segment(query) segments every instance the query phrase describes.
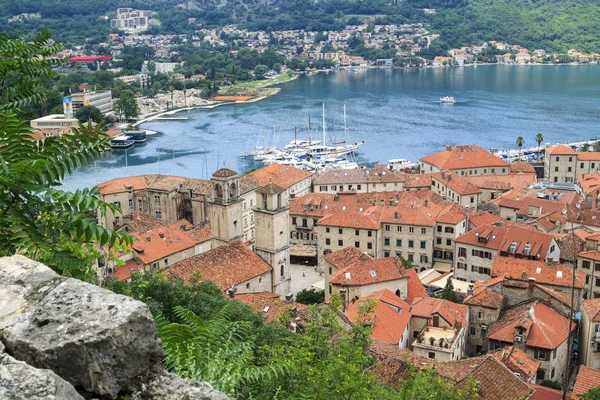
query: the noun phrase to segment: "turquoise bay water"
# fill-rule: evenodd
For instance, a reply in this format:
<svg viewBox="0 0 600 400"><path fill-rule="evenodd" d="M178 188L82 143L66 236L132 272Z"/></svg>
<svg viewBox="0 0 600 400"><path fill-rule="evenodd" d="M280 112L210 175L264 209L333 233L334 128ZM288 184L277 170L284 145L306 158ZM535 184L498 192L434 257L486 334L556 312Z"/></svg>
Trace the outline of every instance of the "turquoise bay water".
<svg viewBox="0 0 600 400"><path fill-rule="evenodd" d="M157 121L144 124L143 128L154 130L159 133L149 137L147 143L127 150L127 168L124 151L115 151L93 165L82 168L65 180L65 189L88 187L112 178L157 172L205 179L219 166L227 166L242 171L251 166L237 156L257 143L283 145L293 139L295 126L300 138L307 138L307 120L310 115L313 138L321 139L321 107L325 103L328 135L343 141L343 105L346 104L348 140L365 142L358 155L359 161L384 163L393 158L405 158L415 161L427 154L443 149L446 144L478 144L485 148L515 148L516 136L524 136L526 147L536 145L534 137L540 131L546 142L556 143L600 137L598 125L600 121L600 66L488 66L452 68L396 70L386 69L348 70L306 77L281 85L281 93L256 103L223 106L210 110L201 110L179 113L177 117L188 117L187 121ZM439 97L455 96L456 105L439 104Z"/></svg>

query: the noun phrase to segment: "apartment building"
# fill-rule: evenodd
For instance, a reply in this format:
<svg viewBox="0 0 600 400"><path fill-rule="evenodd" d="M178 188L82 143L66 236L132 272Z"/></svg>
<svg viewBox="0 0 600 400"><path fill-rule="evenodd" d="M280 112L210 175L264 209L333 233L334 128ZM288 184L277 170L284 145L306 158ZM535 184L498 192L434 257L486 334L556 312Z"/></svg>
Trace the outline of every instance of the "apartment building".
<svg viewBox="0 0 600 400"><path fill-rule="evenodd" d="M550 380L561 383L566 359L569 355L568 342L568 337L575 328L575 323L540 300L532 299L522 304L505 310L501 315L497 322L493 323L489 329L489 350L497 350L507 346L513 346L523 351L541 363L537 373L536 381L539 383L544 380Z"/></svg>
<svg viewBox="0 0 600 400"><path fill-rule="evenodd" d="M473 288L469 292L463 303L469 307L469 317L466 347L466 352L470 355L480 354L488 350L488 343L487 339L489 326L493 323L498 320L501 311L504 307L505 298L497 284L498 279L485 282L477 282Z"/></svg>
<svg viewBox="0 0 600 400"><path fill-rule="evenodd" d="M586 174L578 176L578 185L581 190L581 192L585 197L587 203L592 210L596 210L600 208L600 174L596 173L597 174Z"/></svg>
<svg viewBox="0 0 600 400"><path fill-rule="evenodd" d="M580 335L579 363L590 368L600 369L600 298L584 300L581 312Z"/></svg>
<svg viewBox="0 0 600 400"><path fill-rule="evenodd" d="M546 148L545 152L544 169L544 173L545 179L551 182L564 183L575 183L578 176L589 174L595 174L599 172L600 166L600 152L577 152L570 147L563 145L556 145Z"/></svg>
<svg viewBox="0 0 600 400"><path fill-rule="evenodd" d="M584 250L577 255L577 269L586 274L585 283L585 289L584 298L588 299L595 298L600 298L600 233L591 233L585 239Z"/></svg>
<svg viewBox="0 0 600 400"><path fill-rule="evenodd" d="M451 270L456 257L455 252L455 239L463 235L468 231L466 214L461 210L457 210L456 207L453 207L446 212L442 212L435 218L433 250L433 258L434 268L441 270ZM440 268L442 265L447 266L447 268Z"/></svg>
<svg viewBox="0 0 600 400"><path fill-rule="evenodd" d="M117 8L117 18L110 21L112 29L117 29L129 32L139 32L147 30L149 26L149 22L152 18L153 12L149 10L138 10L130 8Z"/></svg>
<svg viewBox="0 0 600 400"><path fill-rule="evenodd" d="M492 264L494 259L497 255L536 260L543 260L547 262L558 262L560 258L560 249L553 236L536 231L529 227L514 225L507 226L500 224L494 225L484 225L466 233L455 240L457 257L454 266L454 275L456 279L472 282L488 280L492 275Z"/></svg>
<svg viewBox="0 0 600 400"><path fill-rule="evenodd" d="M476 145L453 146L447 145L445 150L431 155L426 156L420 159L421 173L429 173L445 171L451 171L462 177L470 176L493 175L507 175L510 171L510 165L505 161Z"/></svg>
<svg viewBox="0 0 600 400"><path fill-rule="evenodd" d="M99 109L104 117L105 116L113 113L112 106L112 93L109 89L105 91L90 91L74 93L71 96L72 99L73 115L83 106L93 106Z"/></svg>
<svg viewBox="0 0 600 400"><path fill-rule="evenodd" d="M328 170L317 173L313 179L313 193L335 193L345 191L355 191L361 193L384 192L392 192L404 190L404 184L407 178L407 174L399 172L393 172L381 164L377 164L375 167L346 170Z"/></svg>

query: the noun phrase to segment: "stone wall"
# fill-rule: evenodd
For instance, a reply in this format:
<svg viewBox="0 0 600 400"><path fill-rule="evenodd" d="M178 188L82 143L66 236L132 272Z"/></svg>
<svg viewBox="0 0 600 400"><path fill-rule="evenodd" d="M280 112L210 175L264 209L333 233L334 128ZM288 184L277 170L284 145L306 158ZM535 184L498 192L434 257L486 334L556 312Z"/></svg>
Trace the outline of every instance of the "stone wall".
<svg viewBox="0 0 600 400"><path fill-rule="evenodd" d="M207 384L187 381L165 371L161 364L162 349L151 313L144 303L74 279L59 276L46 266L21 256L0 258L0 399L73 399L94 398L113 399L124 397L135 399L182 399L216 400L227 399L224 395L215 391Z"/></svg>

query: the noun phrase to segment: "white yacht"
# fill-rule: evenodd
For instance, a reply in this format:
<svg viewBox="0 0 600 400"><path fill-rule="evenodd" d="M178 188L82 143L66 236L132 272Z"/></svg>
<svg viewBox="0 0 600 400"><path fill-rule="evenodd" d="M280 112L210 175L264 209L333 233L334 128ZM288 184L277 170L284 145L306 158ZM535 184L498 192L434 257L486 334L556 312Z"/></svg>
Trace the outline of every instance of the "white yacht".
<svg viewBox="0 0 600 400"><path fill-rule="evenodd" d="M450 96L440 97L440 103L447 104L454 104L455 102L455 101L454 97Z"/></svg>
<svg viewBox="0 0 600 400"><path fill-rule="evenodd" d="M394 172L398 172L403 170L415 168L414 167L418 164L416 163L406 159L391 159L393 160L389 160L388 169L389 169Z"/></svg>

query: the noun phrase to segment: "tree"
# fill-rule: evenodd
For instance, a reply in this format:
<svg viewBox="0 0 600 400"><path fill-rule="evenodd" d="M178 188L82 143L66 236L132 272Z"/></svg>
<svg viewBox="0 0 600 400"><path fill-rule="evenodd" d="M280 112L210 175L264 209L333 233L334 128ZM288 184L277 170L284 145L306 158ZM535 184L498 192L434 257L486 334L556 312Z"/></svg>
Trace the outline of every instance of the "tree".
<svg viewBox="0 0 600 400"><path fill-rule="evenodd" d="M96 106L87 105L78 109L74 116L82 123L85 123L91 120L96 123L100 123L103 119L102 113Z"/></svg>
<svg viewBox="0 0 600 400"><path fill-rule="evenodd" d="M412 262L411 260L406 259L401 256L399 256L401 263L405 269L410 269L413 267Z"/></svg>
<svg viewBox="0 0 600 400"><path fill-rule="evenodd" d="M122 91L120 97L113 104L113 109L121 115L124 115L126 120L128 120L131 118L137 117L139 113L139 108L135 97L132 91L126 90Z"/></svg>
<svg viewBox="0 0 600 400"><path fill-rule="evenodd" d="M153 61L149 61L147 65L148 72L152 75L154 75L156 71L156 63Z"/></svg>
<svg viewBox="0 0 600 400"><path fill-rule="evenodd" d="M600 387L599 387L592 389L583 395L579 395L579 399L584 400L595 400L600 399Z"/></svg>
<svg viewBox="0 0 600 400"><path fill-rule="evenodd" d="M535 139L538 145L538 155L540 152L540 148L541 144L544 140L542 133L537 133Z"/></svg>
<svg viewBox="0 0 600 400"><path fill-rule="evenodd" d="M457 302L457 298L455 290L451 279L449 278L448 278L445 285L444 289L442 291L441 298L444 299L449 300L447 301Z"/></svg>
<svg viewBox="0 0 600 400"><path fill-rule="evenodd" d="M268 67L265 65L259 64L261 65L257 65L254 69L254 75L256 80L262 80L266 77L265 76L269 71Z"/></svg>
<svg viewBox="0 0 600 400"><path fill-rule="evenodd" d="M108 209L115 213L121 211L114 205L103 202L98 196L97 189L86 189L69 192L57 189L66 175L74 171L78 167L102 155L109 147L109 138L96 127L81 125L70 134L47 140L39 144L31 139L32 130L27 122L18 116L19 108L44 99L47 93L41 84L41 78L53 79L54 73L50 67L60 63L50 57L61 49L58 44L50 45L50 33L42 31L29 41L0 34L0 82L6 82L0 88L0 143L0 188L0 256L21 254L46 264L61 274L85 279L93 276L92 264L97 256L97 247L131 243L131 238L127 234L114 232L96 224L93 217L97 211L104 214Z"/></svg>
<svg viewBox="0 0 600 400"><path fill-rule="evenodd" d="M433 368L423 368L417 372L414 368L409 368L410 373L410 377L403 381L402 385L398 393L397 399L403 399L424 400L428 399L445 400L474 400L479 398L477 391L476 383L470 378L467 382L466 388L462 390L458 389L454 384L437 375Z"/></svg>
<svg viewBox="0 0 600 400"><path fill-rule="evenodd" d="M321 304L324 300L324 292L313 289L303 289L297 293L296 298L296 302L307 305L316 304Z"/></svg>
<svg viewBox="0 0 600 400"><path fill-rule="evenodd" d="M524 138L522 136L518 136L520 137L517 137L516 144L519 150L520 153L522 148L524 144Z"/></svg>

